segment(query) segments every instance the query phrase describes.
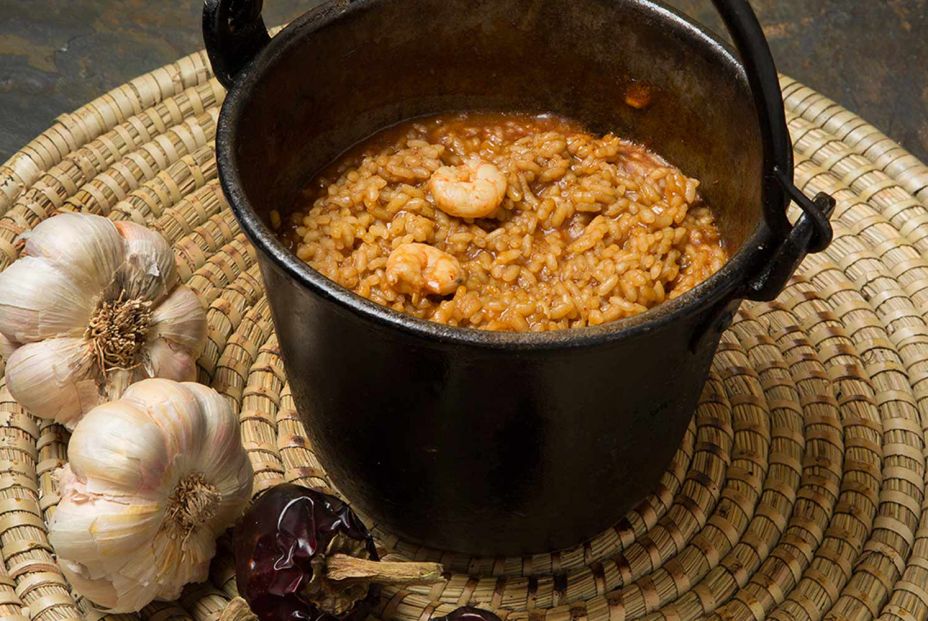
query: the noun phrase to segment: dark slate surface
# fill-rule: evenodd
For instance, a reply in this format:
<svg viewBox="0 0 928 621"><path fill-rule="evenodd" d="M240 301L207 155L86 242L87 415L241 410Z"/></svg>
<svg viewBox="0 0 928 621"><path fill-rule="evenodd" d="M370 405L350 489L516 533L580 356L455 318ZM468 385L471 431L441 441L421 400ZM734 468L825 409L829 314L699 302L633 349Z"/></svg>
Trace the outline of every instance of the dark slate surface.
<svg viewBox="0 0 928 621"><path fill-rule="evenodd" d="M111 88L201 47L199 28L201 3L195 0L0 0L0 162L52 123L56 115L70 111ZM928 157L928 0L751 0L765 27L781 70L848 107L896 139L924 160ZM267 23L288 21L317 0L266 0ZM672 4L719 30L720 26L708 0L670 0Z"/></svg>

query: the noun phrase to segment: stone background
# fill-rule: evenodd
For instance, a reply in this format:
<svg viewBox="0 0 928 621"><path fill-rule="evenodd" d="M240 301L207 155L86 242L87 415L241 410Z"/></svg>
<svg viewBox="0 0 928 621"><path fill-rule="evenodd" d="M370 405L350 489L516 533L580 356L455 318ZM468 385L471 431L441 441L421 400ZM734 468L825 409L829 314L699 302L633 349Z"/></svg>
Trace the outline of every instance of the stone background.
<svg viewBox="0 0 928 621"><path fill-rule="evenodd" d="M115 86L202 47L200 31L201 1L191 0L0 0L0 162L52 123L57 114L70 111ZM924 159L928 157L928 0L751 0L766 30L780 70L847 106ZM275 25L296 16L319 0L265 0L265 22ZM671 4L719 31L721 27L709 0L669 0Z"/></svg>

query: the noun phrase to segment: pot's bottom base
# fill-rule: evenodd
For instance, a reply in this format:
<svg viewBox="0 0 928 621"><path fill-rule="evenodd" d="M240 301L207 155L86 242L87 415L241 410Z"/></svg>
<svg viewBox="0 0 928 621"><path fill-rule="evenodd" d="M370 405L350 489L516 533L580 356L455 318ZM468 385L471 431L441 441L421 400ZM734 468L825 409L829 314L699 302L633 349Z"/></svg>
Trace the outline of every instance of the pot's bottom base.
<svg viewBox="0 0 928 621"><path fill-rule="evenodd" d="M498 532L488 530L486 540L474 534L478 531L487 531L474 519L472 532L462 529L455 529L460 536L455 537L438 530L422 533L409 533L379 525L376 521L361 512L364 522L372 524L376 539L387 547L411 558L427 557L436 559L454 557L461 571L482 559L518 558L542 555L555 555L568 557L579 554L583 557L583 550L604 541L620 542L634 536L634 524L648 524L653 516L665 514L672 500L680 490L692 463L696 438L702 432L703 441L707 441L706 427L712 425L714 420L706 409L701 408L686 430L681 444L664 473L649 495L639 494L641 500L628 502L625 507L616 504L608 511L601 511L596 514L598 524L592 527L588 516L581 516L583 522L576 522L566 527L564 523L552 524L549 532L540 536L537 525L533 524L525 529L523 522L538 522L529 516L514 515L511 522Z"/></svg>
<svg viewBox="0 0 928 621"><path fill-rule="evenodd" d="M625 485L619 499L591 498L588 502L572 504L546 521L535 515L514 512L505 523L487 524L477 515L469 519L442 522L438 519L401 519L399 525L391 528L363 511L363 502L355 501L351 494L343 494L367 524L372 525L377 539L400 553L437 558L449 555L466 559L498 558L517 558L555 553L569 556L593 542L609 539L621 540L624 532L647 515L656 515L667 511L669 502L680 490L692 462L697 435L702 428L714 424L710 409L701 408L688 425L681 441L668 438L669 447L678 446L677 450L661 461L653 460L652 470L661 463L668 464L660 476L643 477L637 488L634 484Z"/></svg>
<svg viewBox="0 0 928 621"><path fill-rule="evenodd" d="M414 550L415 555L427 554L431 557L451 555L470 559L511 558L556 553L570 554L572 549L585 547L590 542L619 534L631 524L628 513L652 513L663 507L660 499L679 486L684 477L687 458L692 452L694 440L694 424L687 429L683 445L674 458L670 468L662 477L655 492L639 501L616 505L609 512L596 514L599 519L592 521L589 516L583 516L582 524L572 524L565 532L564 524L552 524L550 533L540 536L534 524L525 529L525 523L531 521L527 516L514 516L504 530L479 533L480 525L476 522L471 532L465 532L459 537L438 530L427 533L410 533L381 526L373 519L361 513L365 523L373 525L376 538L398 552L407 554Z"/></svg>

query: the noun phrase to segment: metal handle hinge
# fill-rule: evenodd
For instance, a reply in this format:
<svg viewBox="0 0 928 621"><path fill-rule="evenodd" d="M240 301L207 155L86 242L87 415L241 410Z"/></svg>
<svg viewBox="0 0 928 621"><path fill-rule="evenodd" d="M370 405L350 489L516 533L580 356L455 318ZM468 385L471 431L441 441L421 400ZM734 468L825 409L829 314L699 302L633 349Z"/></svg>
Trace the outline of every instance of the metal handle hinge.
<svg viewBox="0 0 928 621"><path fill-rule="evenodd" d="M744 298L757 301L769 301L775 299L785 287L789 279L807 254L821 252L829 245L833 237L833 230L829 219L834 211L836 203L834 198L823 192L810 199L799 189L782 169L775 167L774 172L776 178L788 195L802 211L802 215L770 258L765 267L758 275L747 283Z"/></svg>

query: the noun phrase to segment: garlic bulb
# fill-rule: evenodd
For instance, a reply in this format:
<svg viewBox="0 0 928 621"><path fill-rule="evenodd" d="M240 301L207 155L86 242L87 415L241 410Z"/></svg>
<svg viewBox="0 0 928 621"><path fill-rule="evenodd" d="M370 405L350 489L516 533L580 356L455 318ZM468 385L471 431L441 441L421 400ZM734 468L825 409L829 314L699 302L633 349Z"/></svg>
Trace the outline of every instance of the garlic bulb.
<svg viewBox="0 0 928 621"><path fill-rule="evenodd" d="M171 248L160 234L130 222L114 222L96 215L65 213L43 221L25 236L24 255L0 274L0 351L7 360L6 383L14 398L34 415L72 426L83 414L99 403L118 398L130 383L149 377L163 377L180 381L196 379L195 362L205 344L207 327L204 307L193 291L177 284L178 278Z"/></svg>
<svg viewBox="0 0 928 621"><path fill-rule="evenodd" d="M102 608L114 612L138 611L153 600L176 600L184 584L206 580L217 537L238 517L251 497L253 471L240 440L238 421L225 399L214 390L195 383L180 383L163 379L146 379L130 386L120 400L99 405L84 416L75 429L68 445L68 464L58 471L61 500L49 525L49 540L56 551L61 568L75 590Z"/></svg>

